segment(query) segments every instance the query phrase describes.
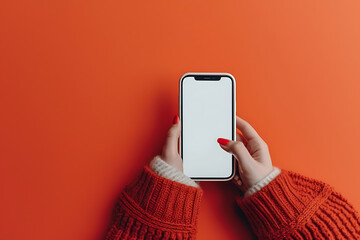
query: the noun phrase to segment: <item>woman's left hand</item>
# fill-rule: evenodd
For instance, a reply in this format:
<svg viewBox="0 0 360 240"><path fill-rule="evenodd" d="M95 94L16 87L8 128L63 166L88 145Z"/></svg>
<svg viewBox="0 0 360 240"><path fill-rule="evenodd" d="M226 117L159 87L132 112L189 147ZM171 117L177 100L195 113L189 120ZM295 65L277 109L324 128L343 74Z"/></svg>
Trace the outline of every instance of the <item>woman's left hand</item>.
<svg viewBox="0 0 360 240"><path fill-rule="evenodd" d="M183 172L183 162L180 155L178 151L178 143L181 131L181 128L178 115L176 115L173 120L173 124L170 129L169 129L166 137L166 141L162 149L161 159L163 160L170 165Z"/></svg>

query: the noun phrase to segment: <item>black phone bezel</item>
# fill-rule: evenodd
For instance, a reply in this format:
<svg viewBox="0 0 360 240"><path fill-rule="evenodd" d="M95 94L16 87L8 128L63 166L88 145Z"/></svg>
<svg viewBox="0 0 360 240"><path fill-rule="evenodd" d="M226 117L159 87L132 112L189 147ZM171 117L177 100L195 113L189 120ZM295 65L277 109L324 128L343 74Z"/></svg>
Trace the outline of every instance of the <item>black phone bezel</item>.
<svg viewBox="0 0 360 240"><path fill-rule="evenodd" d="M217 81L221 79L221 77L229 77L232 81L232 140L235 141L235 128L234 130L235 122L235 109L234 105L235 87L235 80L231 75L221 74L212 75L202 74L186 74L181 78L180 83L181 87L180 88L180 99L181 103L180 114L181 126L183 126L183 80L188 77L193 77L198 81ZM196 180L229 180L234 176L235 168L235 158L232 154L232 171L230 175L226 177L190 177L191 179ZM181 128L181 144L180 155L183 162L183 128Z"/></svg>

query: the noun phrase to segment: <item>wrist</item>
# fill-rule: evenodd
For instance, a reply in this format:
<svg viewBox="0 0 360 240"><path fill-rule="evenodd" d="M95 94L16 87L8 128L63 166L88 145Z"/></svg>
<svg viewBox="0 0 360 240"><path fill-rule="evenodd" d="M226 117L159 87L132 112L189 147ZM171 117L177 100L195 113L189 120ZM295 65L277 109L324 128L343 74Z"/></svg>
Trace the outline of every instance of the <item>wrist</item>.
<svg viewBox="0 0 360 240"><path fill-rule="evenodd" d="M187 176L181 171L172 166L167 163L158 155L157 154L152 160L149 165L150 169L160 176L189 186L197 187L201 187L194 181L189 177Z"/></svg>
<svg viewBox="0 0 360 240"><path fill-rule="evenodd" d="M261 190L261 189L267 185L278 176L281 172L281 171L279 168L275 167L273 167L273 170L265 177L255 184L249 188L248 188L244 194L244 198L246 198L252 195L256 192Z"/></svg>

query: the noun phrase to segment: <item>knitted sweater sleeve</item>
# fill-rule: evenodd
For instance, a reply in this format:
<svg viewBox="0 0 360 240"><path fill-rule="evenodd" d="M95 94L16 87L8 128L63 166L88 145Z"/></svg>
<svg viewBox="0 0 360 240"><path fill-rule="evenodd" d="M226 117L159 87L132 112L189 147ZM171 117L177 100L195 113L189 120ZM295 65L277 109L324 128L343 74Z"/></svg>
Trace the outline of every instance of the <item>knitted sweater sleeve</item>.
<svg viewBox="0 0 360 240"><path fill-rule="evenodd" d="M261 239L360 239L360 220L359 215L352 205L340 194L332 189L329 185L317 180L309 178L293 172L282 170L280 174L266 186L248 198L237 197L236 201L239 206L246 215L255 234Z"/></svg>
<svg viewBox="0 0 360 240"><path fill-rule="evenodd" d="M146 165L135 181L125 187L121 193L115 209L112 223L105 240L132 239L195 239L197 227L198 216L200 204L203 192L201 188L190 186L176 182L158 175L147 166Z"/></svg>

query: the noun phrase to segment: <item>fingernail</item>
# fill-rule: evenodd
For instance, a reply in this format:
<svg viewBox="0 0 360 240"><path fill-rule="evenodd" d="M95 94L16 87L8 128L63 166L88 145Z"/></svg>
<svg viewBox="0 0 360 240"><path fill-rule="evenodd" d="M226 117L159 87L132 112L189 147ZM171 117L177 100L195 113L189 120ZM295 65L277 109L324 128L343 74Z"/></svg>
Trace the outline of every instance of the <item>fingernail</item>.
<svg viewBox="0 0 360 240"><path fill-rule="evenodd" d="M178 122L178 115L175 115L174 119L173 120L173 124L177 124Z"/></svg>
<svg viewBox="0 0 360 240"><path fill-rule="evenodd" d="M228 144L230 140L222 138L218 138L217 141L219 144L223 145L227 145Z"/></svg>

